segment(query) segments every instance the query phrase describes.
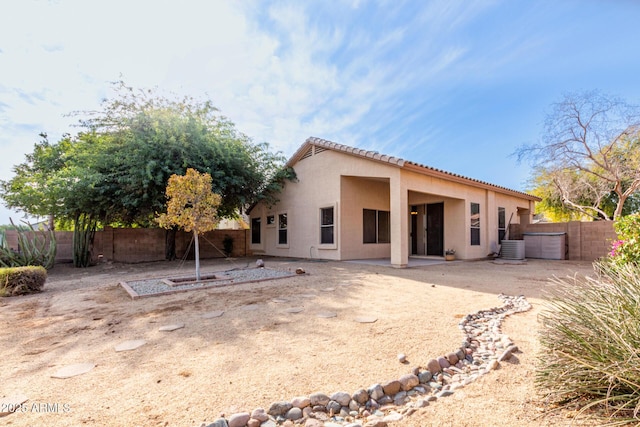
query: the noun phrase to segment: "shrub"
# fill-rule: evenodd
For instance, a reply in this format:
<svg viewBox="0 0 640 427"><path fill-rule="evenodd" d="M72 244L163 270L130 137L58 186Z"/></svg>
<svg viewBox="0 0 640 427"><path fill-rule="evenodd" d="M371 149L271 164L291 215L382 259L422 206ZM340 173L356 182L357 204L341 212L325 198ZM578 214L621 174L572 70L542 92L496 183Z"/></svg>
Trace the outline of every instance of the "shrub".
<svg viewBox="0 0 640 427"><path fill-rule="evenodd" d="M620 266L630 263L634 263L640 265L640 214L634 214L622 217L614 223L614 228L617 234L618 240L614 241L608 259L615 265Z"/></svg>
<svg viewBox="0 0 640 427"><path fill-rule="evenodd" d="M542 350L535 382L547 396L549 401L562 407L579 407L581 413L590 409L597 409L600 414L607 417L609 423L618 425L639 422L640 396L640 267L634 263L619 266L604 262L595 262L596 278L578 277L552 280L556 285L540 318L542 324L541 339Z"/></svg>
<svg viewBox="0 0 640 427"><path fill-rule="evenodd" d="M42 266L48 269L53 268L57 249L54 230L37 229L27 222L27 226L16 227L11 220L12 225L17 232L18 250L15 250L9 246L4 233L0 236L0 267Z"/></svg>
<svg viewBox="0 0 640 427"><path fill-rule="evenodd" d="M29 266L25 267L0 268L0 296L11 296L22 295L41 292L47 277L47 273L45 268L41 266Z"/></svg>

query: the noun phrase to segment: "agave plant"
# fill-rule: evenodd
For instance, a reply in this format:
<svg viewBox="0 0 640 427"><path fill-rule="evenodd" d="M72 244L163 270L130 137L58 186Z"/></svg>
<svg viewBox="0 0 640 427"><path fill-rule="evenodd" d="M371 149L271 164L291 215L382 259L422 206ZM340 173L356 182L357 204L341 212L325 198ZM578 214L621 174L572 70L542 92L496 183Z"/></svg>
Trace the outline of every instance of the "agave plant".
<svg viewBox="0 0 640 427"><path fill-rule="evenodd" d="M42 266L47 269L53 268L56 254L56 243L55 234L53 230L42 228L36 229L32 224L22 221L28 226L26 230L15 226L12 220L10 220L12 225L17 229L18 248L16 249L10 247L5 234L2 235L0 241L0 267Z"/></svg>

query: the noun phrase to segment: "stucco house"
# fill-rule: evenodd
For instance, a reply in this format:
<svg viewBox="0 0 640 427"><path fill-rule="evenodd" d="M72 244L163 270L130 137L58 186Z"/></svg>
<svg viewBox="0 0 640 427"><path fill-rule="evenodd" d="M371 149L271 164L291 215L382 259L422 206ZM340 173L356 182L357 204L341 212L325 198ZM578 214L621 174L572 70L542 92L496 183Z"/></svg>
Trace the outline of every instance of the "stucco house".
<svg viewBox="0 0 640 427"><path fill-rule="evenodd" d="M351 147L312 137L307 139L286 164L296 170L297 182L287 182L277 204L269 206L259 202L249 210L251 231L250 248L257 255L338 260L389 258L393 267L406 267L410 256L444 256L446 250L455 249L457 259L479 259L497 251L509 222L526 224L531 221L537 197L524 193L401 159Z"/></svg>

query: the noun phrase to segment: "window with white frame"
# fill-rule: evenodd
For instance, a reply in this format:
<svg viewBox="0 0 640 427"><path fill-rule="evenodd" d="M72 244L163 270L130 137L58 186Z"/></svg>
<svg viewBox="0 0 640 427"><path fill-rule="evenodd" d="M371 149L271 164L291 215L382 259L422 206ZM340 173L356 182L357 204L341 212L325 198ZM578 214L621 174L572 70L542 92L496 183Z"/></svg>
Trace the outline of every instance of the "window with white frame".
<svg viewBox="0 0 640 427"><path fill-rule="evenodd" d="M326 207L320 209L320 244L334 244L335 240L334 235L335 231L334 224L334 207Z"/></svg>
<svg viewBox="0 0 640 427"><path fill-rule="evenodd" d="M287 213L279 213L278 216L278 245L288 245L288 222Z"/></svg>
<svg viewBox="0 0 640 427"><path fill-rule="evenodd" d="M470 245L475 246L480 245L480 204L476 203L470 203L470 232L471 238Z"/></svg>
<svg viewBox="0 0 640 427"><path fill-rule="evenodd" d="M367 209L363 209L363 243L390 243L390 212L386 211Z"/></svg>

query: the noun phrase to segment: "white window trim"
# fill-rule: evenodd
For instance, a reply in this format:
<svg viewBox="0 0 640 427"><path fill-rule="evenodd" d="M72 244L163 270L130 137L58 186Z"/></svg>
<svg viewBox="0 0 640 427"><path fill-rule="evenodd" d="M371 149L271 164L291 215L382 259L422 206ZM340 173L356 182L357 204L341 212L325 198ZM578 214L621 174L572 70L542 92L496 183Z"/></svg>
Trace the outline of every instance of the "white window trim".
<svg viewBox="0 0 640 427"><path fill-rule="evenodd" d="M338 248L338 214L337 203L323 205L318 208L318 250L334 250ZM322 210L327 208L333 208L334 215L333 216L334 240L333 244L324 244L320 243L321 241L322 215Z"/></svg>
<svg viewBox="0 0 640 427"><path fill-rule="evenodd" d="M288 211L279 211L276 215L276 242L276 248L289 248L291 236L289 232L291 228L290 220L291 220L290 216ZM280 231L279 222L279 216L283 214L287 216L287 244L279 244L279 235Z"/></svg>

